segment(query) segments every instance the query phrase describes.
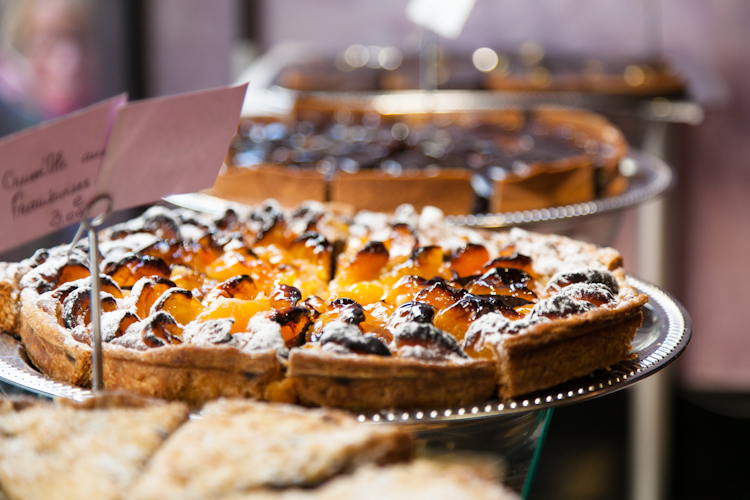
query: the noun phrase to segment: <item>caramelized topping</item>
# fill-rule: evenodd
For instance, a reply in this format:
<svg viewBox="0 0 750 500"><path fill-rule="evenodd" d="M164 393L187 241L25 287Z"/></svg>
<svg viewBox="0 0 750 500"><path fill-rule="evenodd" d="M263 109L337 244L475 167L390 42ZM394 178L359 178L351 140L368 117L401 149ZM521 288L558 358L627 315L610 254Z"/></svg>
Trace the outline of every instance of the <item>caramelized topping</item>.
<svg viewBox="0 0 750 500"><path fill-rule="evenodd" d="M272 308L278 309L291 307L296 305L300 301L302 296L300 291L296 288L292 286L283 284L280 284L273 287L269 295L269 303Z"/></svg>
<svg viewBox="0 0 750 500"><path fill-rule="evenodd" d="M533 275L532 262L531 257L514 252L510 255L502 255L489 262L482 267L481 271L485 272L493 268L499 267L504 268L512 268L524 271L530 275Z"/></svg>
<svg viewBox="0 0 750 500"><path fill-rule="evenodd" d="M305 338L305 334L312 324L311 315L310 311L306 308L298 306L292 306L277 310L270 314L269 319L281 325L281 330L286 346L290 348L304 344Z"/></svg>
<svg viewBox="0 0 750 500"><path fill-rule="evenodd" d="M434 325L454 335L457 339L461 340L468 329L471 322L483 315L492 312L498 312L510 319L520 319L520 314L505 304L501 299L490 296L479 296L467 294L457 302L451 306L441 310L436 316L434 321Z"/></svg>
<svg viewBox="0 0 750 500"><path fill-rule="evenodd" d="M116 338L121 337L131 325L133 325L139 321L139 319L131 310L117 310L102 314L101 323L101 334L103 342L110 342Z"/></svg>
<svg viewBox="0 0 750 500"><path fill-rule="evenodd" d="M414 300L418 302L422 302L430 305L437 309L442 309L453 305L466 295L466 291L462 289L453 287L443 280L439 280L434 282L416 294Z"/></svg>
<svg viewBox="0 0 750 500"><path fill-rule="evenodd" d="M432 325L421 323L405 323L395 329L393 343L394 346L402 357L410 357L427 358L440 357L451 354L466 357L455 338L448 333L439 329Z"/></svg>
<svg viewBox="0 0 750 500"><path fill-rule="evenodd" d="M130 253L126 255L117 262L111 263L106 266L104 272L112 277L113 280L122 288L130 288L142 277L158 276L165 278L170 278L170 273L169 266L161 258L150 256Z"/></svg>
<svg viewBox="0 0 750 500"><path fill-rule="evenodd" d="M169 344L178 344L182 343L181 338L182 330L171 315L164 311L158 311L144 320L141 334L143 342L149 347L160 347Z"/></svg>
<svg viewBox="0 0 750 500"><path fill-rule="evenodd" d="M83 287L79 287L69 293L63 302L62 315L63 323L66 328L74 329L77 326L83 326L87 327L91 321L90 312L90 299L91 289L88 285ZM109 294L102 292L100 295L101 308L102 312L108 312L113 311L118 307L115 298Z"/></svg>
<svg viewBox="0 0 750 500"><path fill-rule="evenodd" d="M253 280L250 276L244 274L233 277L217 285L205 298L205 303L209 304L220 297L231 298L235 298L245 300L250 300L255 299L258 294L258 290Z"/></svg>
<svg viewBox="0 0 750 500"><path fill-rule="evenodd" d="M370 334L362 334L360 330L354 325L338 322L332 322L324 328L319 341L321 346L334 344L352 353L361 354L369 354L383 356L390 356L391 354L387 347L374 335Z"/></svg>
<svg viewBox="0 0 750 500"><path fill-rule="evenodd" d="M415 301L405 303L400 306L394 311L389 320L388 326L391 330L404 323L409 322L414 322L432 324L436 312L436 308L429 304L422 302Z"/></svg>
<svg viewBox="0 0 750 500"><path fill-rule="evenodd" d="M619 292L619 286L616 279L609 271L590 268L579 271L560 273L553 276L547 285L547 289L553 291L558 291L565 287L575 283L598 283L604 285L615 295Z"/></svg>
<svg viewBox="0 0 750 500"><path fill-rule="evenodd" d="M459 277L470 276L479 273L483 265L488 262L490 256L488 250L482 245L473 244L469 243L464 247L456 252L451 258L451 268L456 272Z"/></svg>

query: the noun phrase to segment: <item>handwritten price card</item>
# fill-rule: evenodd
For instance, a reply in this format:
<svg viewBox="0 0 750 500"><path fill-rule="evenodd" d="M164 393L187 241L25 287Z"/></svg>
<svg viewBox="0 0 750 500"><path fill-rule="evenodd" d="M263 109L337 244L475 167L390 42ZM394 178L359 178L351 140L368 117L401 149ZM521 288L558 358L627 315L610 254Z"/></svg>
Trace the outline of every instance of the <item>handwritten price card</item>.
<svg viewBox="0 0 750 500"><path fill-rule="evenodd" d="M213 185L238 124L247 84L234 87L216 89L131 103L119 111L108 145L99 183L99 192L108 194L112 197L115 211L156 201L165 196L197 191Z"/></svg>
<svg viewBox="0 0 750 500"><path fill-rule="evenodd" d="M0 178L2 193L0 205L0 252L76 222L80 219L81 212L94 193L109 131L118 109L125 104L125 97L121 96L103 102L67 117L20 132L0 141Z"/></svg>
<svg viewBox="0 0 750 500"><path fill-rule="evenodd" d="M125 96L109 100L67 117L19 133L0 141L0 177L2 192L0 204L0 252L79 221L84 208L95 195L105 193L112 197L115 211L157 201L165 196L195 191L212 186L236 129L247 85L241 85L126 104Z"/></svg>

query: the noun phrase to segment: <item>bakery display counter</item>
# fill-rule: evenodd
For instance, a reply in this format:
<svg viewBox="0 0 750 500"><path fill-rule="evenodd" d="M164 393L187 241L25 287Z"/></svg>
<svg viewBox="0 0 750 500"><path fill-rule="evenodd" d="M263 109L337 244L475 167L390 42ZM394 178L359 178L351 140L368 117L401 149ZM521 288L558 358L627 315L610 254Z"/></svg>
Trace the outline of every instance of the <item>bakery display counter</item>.
<svg viewBox="0 0 750 500"><path fill-rule="evenodd" d="M541 391L505 400L490 400L478 405L454 408L399 410L384 409L356 414L360 422L381 425L404 424L416 432L419 454L443 460L475 461L481 466L488 467L507 484L518 491L528 491L553 408L607 395L632 385L660 370L675 360L688 344L691 333L691 322L683 307L669 295L655 286L631 276L628 283L650 298L643 310L644 320L633 341L632 358L606 370ZM9 335L0 334L0 381L3 392L23 392L45 397L58 397L83 400L93 396L90 390L57 382L39 372L29 361L21 344Z"/></svg>

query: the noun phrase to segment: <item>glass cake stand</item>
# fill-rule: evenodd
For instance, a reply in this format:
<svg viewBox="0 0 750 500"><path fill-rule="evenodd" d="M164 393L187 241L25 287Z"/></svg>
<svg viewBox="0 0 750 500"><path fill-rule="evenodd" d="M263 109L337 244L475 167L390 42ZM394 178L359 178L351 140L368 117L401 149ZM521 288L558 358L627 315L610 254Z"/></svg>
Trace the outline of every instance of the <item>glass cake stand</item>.
<svg viewBox="0 0 750 500"><path fill-rule="evenodd" d="M644 320L633 341L633 359L549 389L506 400L490 400L474 406L452 408L397 410L385 409L357 414L358 421L372 425L404 425L416 434L419 455L440 460L475 464L525 496L529 490L553 410L557 406L572 404L607 395L625 388L657 372L675 360L688 344L692 328L690 318L682 306L665 291L630 275L627 281L640 292L648 295L649 301L644 308ZM93 396L90 390L57 382L39 372L29 361L21 344L15 338L3 333L0 337L0 390L6 394L19 392L48 398L59 397L82 400Z"/></svg>

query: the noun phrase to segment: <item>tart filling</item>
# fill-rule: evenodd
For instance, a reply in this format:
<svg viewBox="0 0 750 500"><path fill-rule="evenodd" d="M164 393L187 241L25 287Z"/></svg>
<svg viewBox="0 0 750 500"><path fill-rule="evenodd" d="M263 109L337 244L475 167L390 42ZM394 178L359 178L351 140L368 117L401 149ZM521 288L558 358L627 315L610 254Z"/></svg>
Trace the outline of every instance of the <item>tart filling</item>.
<svg viewBox="0 0 750 500"><path fill-rule="evenodd" d="M348 214L311 202L286 213L271 203L240 213L231 210L216 220L190 211L153 208L137 219L109 229L102 235L101 290L104 387L194 402L230 396L349 408L434 407L474 404L492 396L511 397L546 388L612 365L626 358L647 297L627 285L618 252L558 236L536 234L513 228L509 233L483 233L446 225L440 210L426 207L420 214L405 205L392 215L369 212ZM69 254L59 248L43 251L18 265L26 270L18 281L20 312L14 320L31 360L42 371L61 381L82 386L90 385L90 287L84 242ZM1 296L3 307L19 310L14 293Z"/></svg>

